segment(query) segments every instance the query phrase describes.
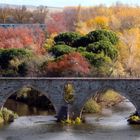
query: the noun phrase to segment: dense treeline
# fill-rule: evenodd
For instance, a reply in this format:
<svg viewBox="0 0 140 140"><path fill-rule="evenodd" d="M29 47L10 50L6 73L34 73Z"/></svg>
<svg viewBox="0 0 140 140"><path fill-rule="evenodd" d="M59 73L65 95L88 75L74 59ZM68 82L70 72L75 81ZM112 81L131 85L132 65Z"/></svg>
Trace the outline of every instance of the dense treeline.
<svg viewBox="0 0 140 140"><path fill-rule="evenodd" d="M106 76L110 76L111 72L110 69L111 65L115 62L118 56L118 51L116 45L119 41L117 36L114 32L106 30L96 30L91 32L84 36L76 33L77 32L72 32L62 33L54 37L54 44L50 48L46 48L46 52L39 53L32 48L30 50L31 43L26 47L26 43L20 48L16 47L16 48L9 47L8 49L3 47L0 50L0 60L1 76L57 76ZM86 44L87 45L81 46L81 42L85 41L85 37L87 39ZM15 35L12 39L16 39ZM4 29L7 30L9 29ZM20 35L19 38L20 40Z"/></svg>
<svg viewBox="0 0 140 140"><path fill-rule="evenodd" d="M140 26L140 16L139 18L140 12L140 8L138 7L131 7L127 5L119 4L119 3L115 5L110 7L107 7L103 5L90 7L80 7L82 6L76 7L65 7L63 11L63 12L52 13L50 16L51 18L46 19L46 22L48 29L49 32L53 33L57 32L74 31L81 32L79 33L85 34L93 30L94 29L109 29L114 31L121 32L124 30L126 30L132 28L136 28Z"/></svg>
<svg viewBox="0 0 140 140"><path fill-rule="evenodd" d="M140 67L139 69L140 61L140 36L139 21L140 7L130 7L122 4L118 4L110 7L101 6L91 7L65 7L63 11L59 12L50 13L44 20L48 30L47 34L38 28L34 29L24 28L23 27L17 28L9 28L5 29L0 27L0 75L3 76L92 76L99 77L97 76L114 77L139 77L140 73ZM20 12L26 16L29 11L24 7L19 8ZM4 14L8 9L4 8L0 13L0 15ZM39 9L43 12L47 13L45 9ZM18 23L22 22L22 19L19 18L20 22L16 21ZM8 18L6 17L5 21L8 23ZM32 12L37 14L37 12L33 11ZM13 11L8 13L13 14ZM16 11L18 9L12 9ZM21 56L19 55L21 52Z"/></svg>

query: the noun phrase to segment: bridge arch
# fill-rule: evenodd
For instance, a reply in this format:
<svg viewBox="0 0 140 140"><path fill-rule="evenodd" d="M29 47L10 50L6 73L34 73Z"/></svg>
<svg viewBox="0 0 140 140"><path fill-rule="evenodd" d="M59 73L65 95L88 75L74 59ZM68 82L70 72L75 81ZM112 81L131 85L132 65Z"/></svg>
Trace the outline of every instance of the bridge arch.
<svg viewBox="0 0 140 140"><path fill-rule="evenodd" d="M105 91L112 90L116 92L120 95L124 97L128 100L129 100L130 103L134 106L136 110L134 110L134 111L138 110L137 111L140 109L136 101L133 97L134 96L129 96L129 91L119 88L121 89L117 88L119 89L117 89L110 86L106 87L102 87L99 89L95 91L96 90L91 91L93 90L87 91L87 97L82 100L82 101L79 105L78 109L76 109L80 112L78 112L80 117L82 116L83 110L86 103L93 97L98 94L103 94Z"/></svg>
<svg viewBox="0 0 140 140"><path fill-rule="evenodd" d="M51 103L55 111L56 114L58 111L58 110L57 106L54 102L50 97L49 93L48 93L42 89L36 86L30 85L21 85L19 86L14 87L10 86L12 87L8 86L10 87L6 88L8 87L4 87L5 90L3 90L3 94L4 94L3 98L0 100L2 100L1 105L3 107L10 96L11 96L19 91L24 88L31 88L45 96L46 96L46 97Z"/></svg>

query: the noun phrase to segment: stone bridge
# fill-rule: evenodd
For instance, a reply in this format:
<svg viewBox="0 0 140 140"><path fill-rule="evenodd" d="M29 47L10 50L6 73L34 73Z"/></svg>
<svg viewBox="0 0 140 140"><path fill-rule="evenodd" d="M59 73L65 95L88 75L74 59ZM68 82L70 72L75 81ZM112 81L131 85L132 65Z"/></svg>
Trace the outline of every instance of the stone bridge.
<svg viewBox="0 0 140 140"><path fill-rule="evenodd" d="M100 93L105 90L110 89L112 89L118 92L129 100L135 106L137 111L140 113L140 79L128 79L126 78L122 79L102 78L0 78L0 107L2 107L5 103L9 96L10 96L17 91L24 87L31 87L47 96L47 97L52 103L55 109L57 115L58 115L62 107L67 106L67 104L64 99L64 88L66 84L72 84L74 88L74 102L70 106L69 113L70 111L70 116L76 118L74 117L80 116L84 105L88 100L98 92Z"/></svg>

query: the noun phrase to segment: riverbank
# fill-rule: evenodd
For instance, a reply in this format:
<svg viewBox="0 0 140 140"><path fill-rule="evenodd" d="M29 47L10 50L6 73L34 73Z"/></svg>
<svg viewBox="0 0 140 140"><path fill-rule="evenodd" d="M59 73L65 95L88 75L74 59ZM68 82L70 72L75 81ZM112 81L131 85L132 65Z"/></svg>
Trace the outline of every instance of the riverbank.
<svg viewBox="0 0 140 140"><path fill-rule="evenodd" d="M83 111L85 113L101 113L102 111L102 109L109 108L118 104L124 101L125 98L121 96L121 95L116 92L112 90L109 90L104 93L100 94L98 93L85 104Z"/></svg>

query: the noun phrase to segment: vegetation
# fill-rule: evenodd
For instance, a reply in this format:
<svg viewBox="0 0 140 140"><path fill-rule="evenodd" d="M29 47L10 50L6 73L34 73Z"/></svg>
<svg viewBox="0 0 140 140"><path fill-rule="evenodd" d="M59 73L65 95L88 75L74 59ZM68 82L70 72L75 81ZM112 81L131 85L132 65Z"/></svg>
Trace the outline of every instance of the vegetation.
<svg viewBox="0 0 140 140"><path fill-rule="evenodd" d="M118 38L117 36L114 32L106 30L101 29L103 30L99 30L91 31L91 32L87 34L87 38L89 39L89 43L96 42L102 41L101 40L110 42L114 45L116 45L118 42Z"/></svg>
<svg viewBox="0 0 140 140"><path fill-rule="evenodd" d="M25 27L18 27L14 28L0 28L0 50L1 48L6 49L19 48L24 49L22 48L32 50L34 52L38 54L42 53L45 50L42 47L42 46L44 43L45 39L45 35L43 31L39 28L37 27L33 29L32 29Z"/></svg>
<svg viewBox="0 0 140 140"><path fill-rule="evenodd" d="M127 121L131 124L140 124L140 117L138 113L136 111L135 113L131 115Z"/></svg>
<svg viewBox="0 0 140 140"><path fill-rule="evenodd" d="M48 13L48 11L46 7L42 6L40 6L33 10L27 10L29 9L25 6L18 6L17 8L13 8L6 6L8 7L3 7L5 8L1 7L0 10L0 22L3 23L43 23L45 22L45 18Z"/></svg>
<svg viewBox="0 0 140 140"><path fill-rule="evenodd" d="M104 93L95 95L95 96L88 101L87 102L84 107L83 112L88 113L101 113L102 109L103 108L110 107L115 105L121 102L122 100L123 102L123 97L117 93L112 90L109 90Z"/></svg>
<svg viewBox="0 0 140 140"><path fill-rule="evenodd" d="M61 56L65 54L70 54L68 53L74 52L74 49L67 45L62 45L64 44L60 45L56 45L51 48L50 51L55 57L57 57Z"/></svg>
<svg viewBox="0 0 140 140"><path fill-rule="evenodd" d="M16 114L10 110L6 109L8 108L3 108L0 112L0 123L9 123L14 121L14 119L16 119L18 117L17 114Z"/></svg>
<svg viewBox="0 0 140 140"><path fill-rule="evenodd" d="M25 67L23 65L24 62L32 56L32 52L26 49L19 49L14 48L10 49L0 49L0 69L1 67L0 75L5 76L20 76L24 75L25 71Z"/></svg>
<svg viewBox="0 0 140 140"><path fill-rule="evenodd" d="M74 100L74 89L73 85L69 83L70 84L66 84L64 88L64 99L68 104L72 104L72 103Z"/></svg>
<svg viewBox="0 0 140 140"><path fill-rule="evenodd" d="M82 120L78 117L74 120L69 119L63 120L61 122L62 124L66 124L73 125L71 124L75 125L74 124L77 125L81 124L82 122Z"/></svg>
<svg viewBox="0 0 140 140"><path fill-rule="evenodd" d="M47 25L47 30L42 31L39 27L31 28L24 27L8 28L0 28L0 76L6 77L7 76L30 76L69 77L77 77L81 76L98 77L140 77L140 27L140 7L131 7L127 5L117 4L109 7L102 6L88 7L65 7L63 11L50 13L46 7L41 6L31 11L27 7L23 6L15 9L10 7L0 8L0 23L43 23ZM87 112L93 111L94 112L100 112L102 106L109 106L119 102L121 98L114 93L110 92L98 97L94 97L93 101L91 100L86 104ZM30 101L39 96L32 97L30 93ZM132 119L139 119L136 116ZM1 117L0 116L0 121L3 121ZM40 101L44 101L43 97ZM22 99L27 97L23 96Z"/></svg>
<svg viewBox="0 0 140 140"><path fill-rule="evenodd" d="M104 56L107 56L112 59L112 60L117 58L117 49L114 47L113 47L111 43L107 41L98 41L100 42L96 42L88 45L86 50L89 52L96 53L94 54L99 54L103 53Z"/></svg>
<svg viewBox="0 0 140 140"><path fill-rule="evenodd" d="M95 100L91 99L85 104L83 112L88 113L100 113L101 111L101 107Z"/></svg>
<svg viewBox="0 0 140 140"><path fill-rule="evenodd" d="M54 38L55 43L58 44L61 42L64 44L71 46L72 46L74 41L81 37L81 35L75 32L64 32L66 33L62 33L58 35Z"/></svg>
<svg viewBox="0 0 140 140"><path fill-rule="evenodd" d="M67 77L76 76L85 76L89 74L90 72L90 65L84 57L80 54L76 52L73 52L75 53L71 53L63 56L61 58L54 62L49 62L46 68L46 72L45 70L47 76L57 76L55 77L62 76L69 76ZM45 77L45 74L44 75Z"/></svg>

